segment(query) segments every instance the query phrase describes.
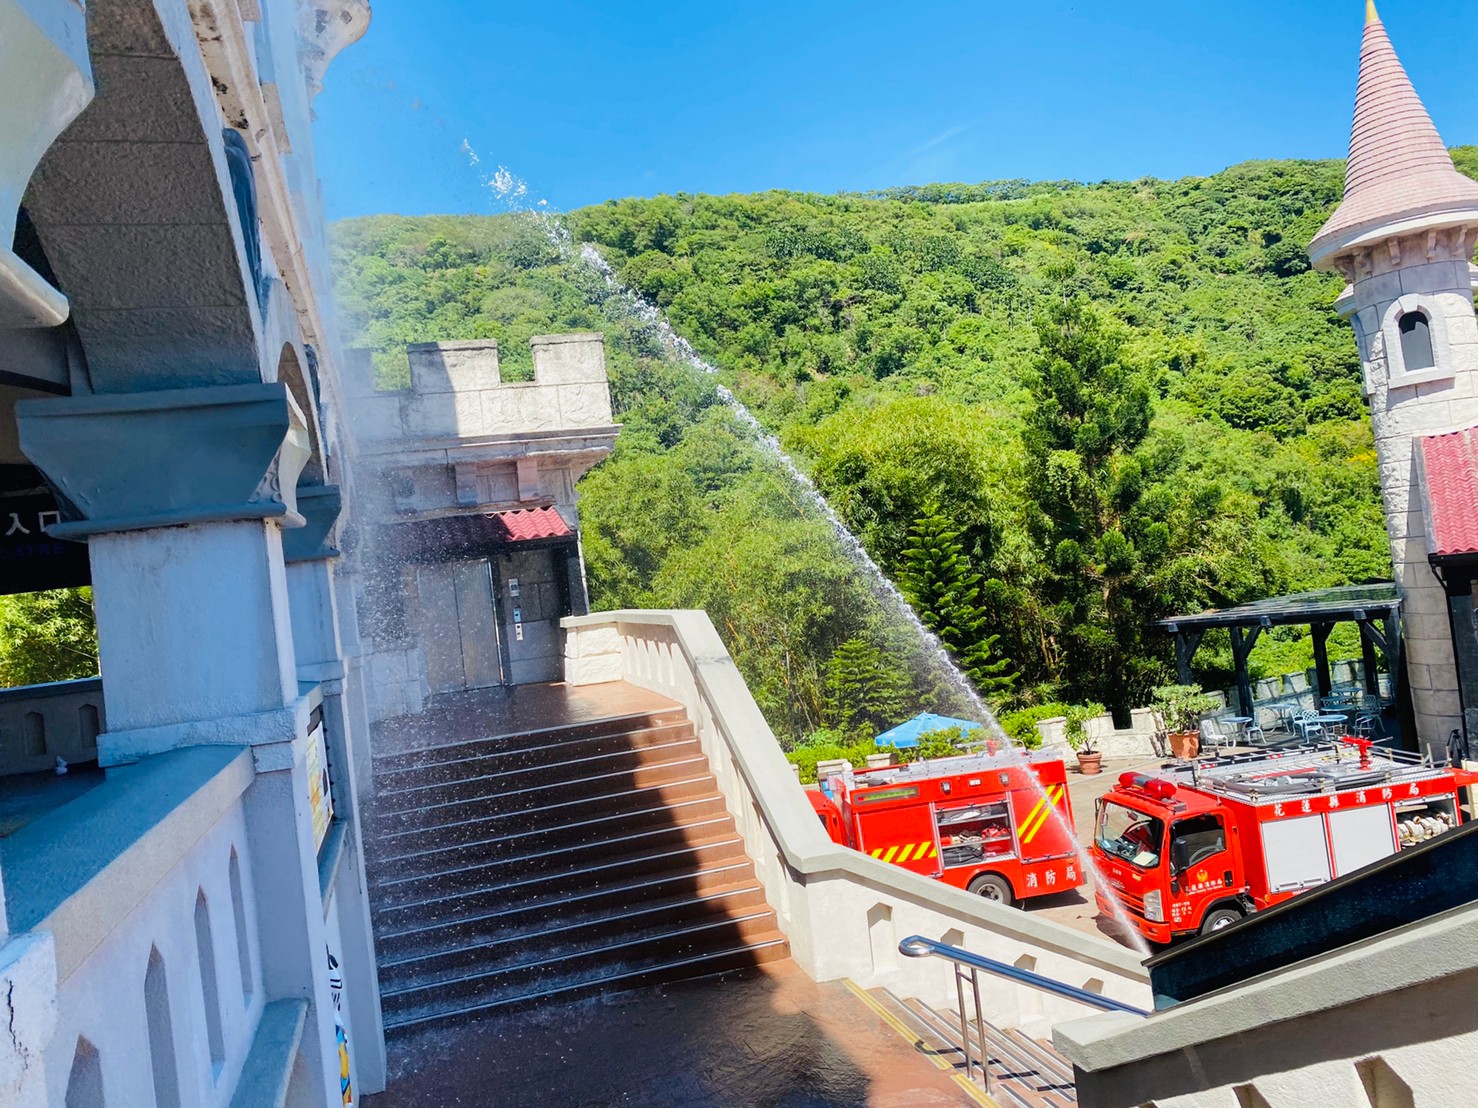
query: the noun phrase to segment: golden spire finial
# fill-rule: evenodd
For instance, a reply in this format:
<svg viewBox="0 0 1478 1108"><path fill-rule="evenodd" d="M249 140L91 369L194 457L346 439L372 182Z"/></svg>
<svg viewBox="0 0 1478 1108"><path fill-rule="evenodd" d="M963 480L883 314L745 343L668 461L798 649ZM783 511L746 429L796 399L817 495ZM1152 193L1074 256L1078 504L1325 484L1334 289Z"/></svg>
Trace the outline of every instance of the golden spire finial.
<svg viewBox="0 0 1478 1108"><path fill-rule="evenodd" d="M1376 6L1375 0L1366 0L1366 23L1368 24L1380 22L1380 18Z"/></svg>

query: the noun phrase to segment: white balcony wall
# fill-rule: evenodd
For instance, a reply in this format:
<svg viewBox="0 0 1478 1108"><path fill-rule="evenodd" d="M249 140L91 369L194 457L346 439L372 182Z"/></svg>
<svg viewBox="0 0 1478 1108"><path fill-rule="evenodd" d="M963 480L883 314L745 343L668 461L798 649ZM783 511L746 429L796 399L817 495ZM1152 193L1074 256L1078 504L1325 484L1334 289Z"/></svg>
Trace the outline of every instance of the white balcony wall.
<svg viewBox="0 0 1478 1108"><path fill-rule="evenodd" d="M1151 1006L1148 979L1137 955L1117 945L996 904L832 843L822 828L773 735L706 613L699 611L619 611L566 619L566 681L576 685L624 680L684 704L797 962L817 981L850 979L868 988L879 984L946 1009L955 1005L951 967L937 959L913 959L898 954L898 942L915 933L1013 964L1030 957L1036 972L1145 1009ZM995 1024L1044 1035L1059 1021L1088 1014L1087 1007L1004 981L983 980L984 1016Z"/></svg>

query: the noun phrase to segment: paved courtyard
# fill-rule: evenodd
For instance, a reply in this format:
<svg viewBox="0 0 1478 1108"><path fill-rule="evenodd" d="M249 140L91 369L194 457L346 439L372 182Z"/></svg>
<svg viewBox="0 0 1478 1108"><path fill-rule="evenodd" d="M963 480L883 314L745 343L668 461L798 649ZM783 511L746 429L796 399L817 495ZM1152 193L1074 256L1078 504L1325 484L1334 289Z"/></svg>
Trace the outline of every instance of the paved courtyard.
<svg viewBox="0 0 1478 1108"><path fill-rule="evenodd" d="M742 975L698 980L397 1035L389 1041L390 1081L387 1091L366 1098L366 1108L478 1108L491 1104L583 1108L627 1105L645 1108L736 1108L743 1105L800 1108L951 1108L981 1104L839 982L816 984L788 959Z"/></svg>
<svg viewBox="0 0 1478 1108"><path fill-rule="evenodd" d="M1067 781L1078 841L1086 847L1093 840L1095 802L1116 784L1120 775L1129 770L1155 773L1164 762L1158 758L1104 758L1102 773L1095 775L1082 775L1072 761L1068 763ZM1033 915L1038 915L1087 933L1113 938L1127 946L1136 945L1125 937L1123 927L1100 914L1094 900L1093 872L1090 867L1085 885L1067 892L1034 898L1025 902L1023 910Z"/></svg>

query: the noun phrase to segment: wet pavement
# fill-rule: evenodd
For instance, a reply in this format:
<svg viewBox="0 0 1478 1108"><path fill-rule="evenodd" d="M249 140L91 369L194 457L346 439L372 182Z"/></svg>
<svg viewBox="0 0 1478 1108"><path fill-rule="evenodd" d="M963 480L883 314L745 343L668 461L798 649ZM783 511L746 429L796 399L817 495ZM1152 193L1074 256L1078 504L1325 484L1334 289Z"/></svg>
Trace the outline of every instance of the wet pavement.
<svg viewBox="0 0 1478 1108"><path fill-rule="evenodd" d="M613 717L680 708L675 702L634 685L620 681L582 686L554 683L488 688L435 696L421 714L381 721L373 726L372 746L379 755L473 739L490 738L589 722Z"/></svg>
<svg viewBox="0 0 1478 1108"><path fill-rule="evenodd" d="M1093 874L1090 868L1084 885L1068 892L1038 897L1022 902L1024 911L1099 937L1105 937L1129 947L1136 945L1125 937L1123 927L1114 920L1100 915L1095 903ZM1094 828L1095 802L1116 784L1120 775L1129 770L1150 773L1158 771L1164 760L1157 757L1104 758L1101 774L1083 776L1071 761L1067 766L1067 778L1077 839L1085 848L1092 842Z"/></svg>
<svg viewBox="0 0 1478 1108"><path fill-rule="evenodd" d="M640 1108L925 1108L979 1104L840 982L816 984L792 962L782 961L744 975L704 979L397 1035L389 1044L391 1076L388 1091L365 1098L366 1108L451 1108L457 1106L600 1108L619 1105Z"/></svg>

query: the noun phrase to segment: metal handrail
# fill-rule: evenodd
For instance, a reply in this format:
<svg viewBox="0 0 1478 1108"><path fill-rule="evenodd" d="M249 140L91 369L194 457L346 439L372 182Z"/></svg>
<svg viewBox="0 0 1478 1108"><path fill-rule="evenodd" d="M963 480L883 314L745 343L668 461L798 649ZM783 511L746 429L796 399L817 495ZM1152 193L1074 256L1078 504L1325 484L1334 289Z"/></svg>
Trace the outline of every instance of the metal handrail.
<svg viewBox="0 0 1478 1108"><path fill-rule="evenodd" d="M962 1050L964 1055L967 1081L972 1077L972 1066L979 1065L984 1091L991 1092L978 974L984 972L1102 1010L1117 1011L1145 1017L1151 1014L1145 1010L1013 965L967 951L958 947L915 934L901 941L898 948L903 955L913 957L937 956L952 963L956 986ZM968 1018L963 987L968 978L971 988L980 1048L978 1060L972 1056Z"/></svg>

